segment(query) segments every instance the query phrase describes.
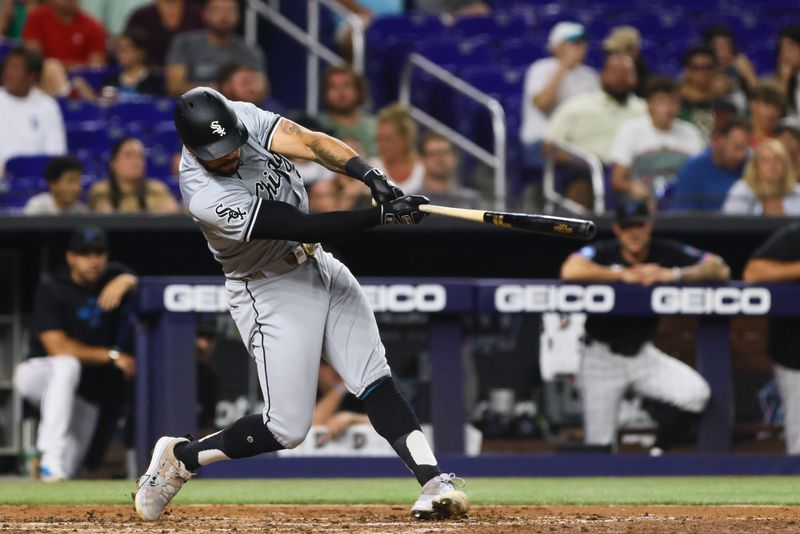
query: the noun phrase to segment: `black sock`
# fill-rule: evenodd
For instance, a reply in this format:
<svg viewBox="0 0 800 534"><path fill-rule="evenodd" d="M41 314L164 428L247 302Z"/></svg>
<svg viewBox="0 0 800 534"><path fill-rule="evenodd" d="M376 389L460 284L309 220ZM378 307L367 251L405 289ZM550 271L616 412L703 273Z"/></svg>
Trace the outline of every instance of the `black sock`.
<svg viewBox="0 0 800 534"><path fill-rule="evenodd" d="M263 453L276 451L284 448L275 438L263 422L263 416L259 414L253 414L241 418L228 427L219 432L205 437L200 440L180 444L175 447L174 454L190 471L195 471L201 466L223 460L247 457Z"/></svg>
<svg viewBox="0 0 800 534"><path fill-rule="evenodd" d="M376 431L389 442L403 461L413 473L422 486L441 472L427 442L422 433L417 418L406 401L399 392L390 376L379 380L370 386L362 397L369 419Z"/></svg>

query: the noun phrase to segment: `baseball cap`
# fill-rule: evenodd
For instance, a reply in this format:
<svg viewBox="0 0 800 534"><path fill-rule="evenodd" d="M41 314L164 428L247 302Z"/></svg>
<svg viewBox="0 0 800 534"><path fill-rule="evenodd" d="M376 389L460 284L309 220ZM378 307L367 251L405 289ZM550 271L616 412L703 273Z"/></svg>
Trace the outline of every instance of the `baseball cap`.
<svg viewBox="0 0 800 534"><path fill-rule="evenodd" d="M106 252L108 248L106 233L103 229L95 226L88 226L79 228L73 231L69 240L68 250L75 253L102 252Z"/></svg>
<svg viewBox="0 0 800 534"><path fill-rule="evenodd" d="M626 199L617 205L616 212L615 222L621 226L647 223L651 218L651 214L647 201L640 199Z"/></svg>
<svg viewBox="0 0 800 534"><path fill-rule="evenodd" d="M613 53L624 52L633 48L641 48L641 34L635 27L627 25L614 27L609 35L602 43L602 50Z"/></svg>
<svg viewBox="0 0 800 534"><path fill-rule="evenodd" d="M548 48L552 49L556 46L564 42L574 42L582 40L586 38L586 31L584 25L574 22L559 22L550 31L548 39Z"/></svg>

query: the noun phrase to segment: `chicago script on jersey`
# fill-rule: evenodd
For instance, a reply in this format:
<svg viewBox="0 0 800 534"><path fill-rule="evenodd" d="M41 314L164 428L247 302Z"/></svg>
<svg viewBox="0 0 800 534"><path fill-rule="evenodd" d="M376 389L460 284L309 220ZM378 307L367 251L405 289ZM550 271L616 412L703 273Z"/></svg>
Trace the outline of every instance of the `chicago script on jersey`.
<svg viewBox="0 0 800 534"><path fill-rule="evenodd" d="M215 209L216 214L220 217L223 218L227 217L227 222L231 222L233 220L244 219L246 215L246 211L244 211L240 208L236 208L226 207L220 203Z"/></svg>

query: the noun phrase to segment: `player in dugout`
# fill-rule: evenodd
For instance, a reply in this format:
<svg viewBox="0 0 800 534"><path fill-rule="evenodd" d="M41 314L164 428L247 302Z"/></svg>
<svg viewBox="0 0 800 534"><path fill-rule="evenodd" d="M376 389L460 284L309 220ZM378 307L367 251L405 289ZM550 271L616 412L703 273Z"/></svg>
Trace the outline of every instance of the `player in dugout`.
<svg viewBox="0 0 800 534"><path fill-rule="evenodd" d="M689 429L696 425L709 400L710 388L698 372L686 364L662 352L651 343L659 324L658 316L615 316L589 315L586 320L579 380L584 416L584 440L586 445L614 450L616 443L618 411L623 398L629 390L656 403L653 414L659 425L655 444L649 452L653 455L660 455L679 439L685 439ZM642 200L625 200L618 206L613 230L616 238L587 245L567 258L561 269L561 279L572 281L639 284L645 286L669 283L728 280L731 270L719 256L673 241L652 238L653 223L648 205Z"/></svg>

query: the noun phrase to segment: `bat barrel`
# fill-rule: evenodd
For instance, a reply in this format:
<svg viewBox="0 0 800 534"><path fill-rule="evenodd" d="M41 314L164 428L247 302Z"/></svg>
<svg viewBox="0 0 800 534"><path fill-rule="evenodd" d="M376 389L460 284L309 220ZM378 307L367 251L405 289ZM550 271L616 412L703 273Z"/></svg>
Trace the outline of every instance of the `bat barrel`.
<svg viewBox="0 0 800 534"><path fill-rule="evenodd" d="M488 212L484 213L484 222L508 228L514 228L541 234L583 240L591 240L596 234L596 226L594 222L589 220L519 213Z"/></svg>

